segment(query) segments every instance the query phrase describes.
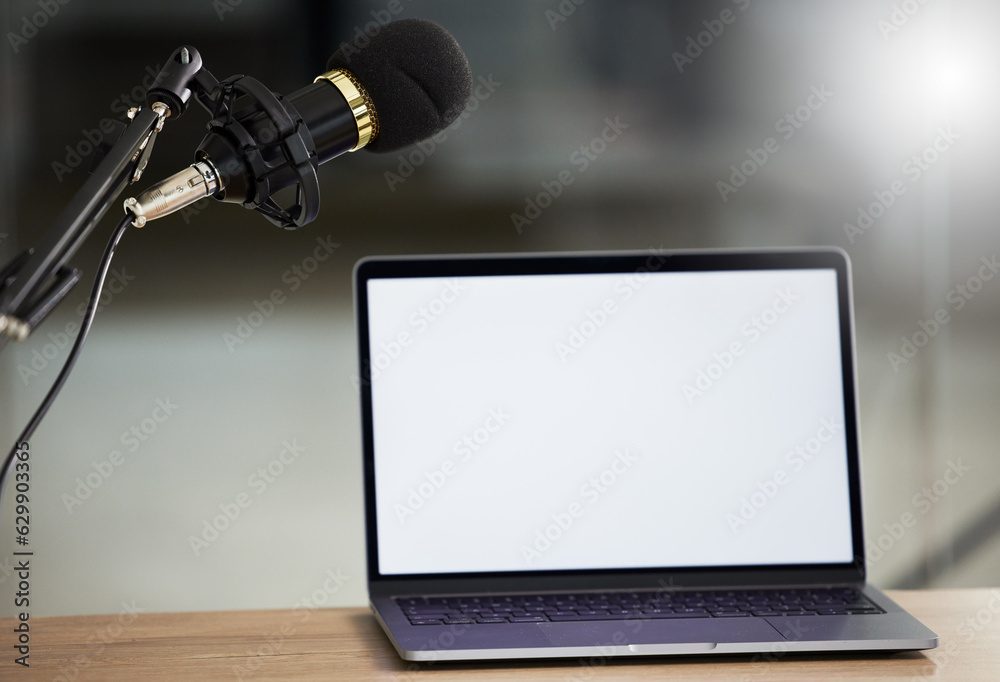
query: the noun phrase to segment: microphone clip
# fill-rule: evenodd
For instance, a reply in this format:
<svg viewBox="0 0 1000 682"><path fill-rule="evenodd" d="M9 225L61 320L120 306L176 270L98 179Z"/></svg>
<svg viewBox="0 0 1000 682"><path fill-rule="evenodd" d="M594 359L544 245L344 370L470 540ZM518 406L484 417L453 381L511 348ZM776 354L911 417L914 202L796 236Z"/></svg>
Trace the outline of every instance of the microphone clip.
<svg viewBox="0 0 1000 682"><path fill-rule="evenodd" d="M312 221L319 214L320 190L317 172L318 160L314 140L301 115L288 100L272 92L254 78L238 75L222 80L210 97L214 103L208 128L230 144L239 155L211 154L224 193L230 182L242 177L251 177L253 186L245 188L243 207L258 211L274 224L285 229L296 229ZM296 178L295 202L286 208L281 207L271 196L272 188L271 180L290 173ZM249 105L236 109L241 98L249 100Z"/></svg>

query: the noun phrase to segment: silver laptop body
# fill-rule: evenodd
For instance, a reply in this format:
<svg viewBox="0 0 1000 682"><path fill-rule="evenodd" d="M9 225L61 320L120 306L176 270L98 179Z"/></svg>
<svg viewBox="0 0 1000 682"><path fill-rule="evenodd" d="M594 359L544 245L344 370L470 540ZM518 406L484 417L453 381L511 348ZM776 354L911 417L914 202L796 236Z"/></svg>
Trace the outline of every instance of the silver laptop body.
<svg viewBox="0 0 1000 682"><path fill-rule="evenodd" d="M368 583L372 609L401 658L415 661L685 654L714 654L926 649L937 646L938 636L866 582L849 261L840 249L727 252L712 251L367 258L354 269L360 362L354 382L362 407Z"/></svg>

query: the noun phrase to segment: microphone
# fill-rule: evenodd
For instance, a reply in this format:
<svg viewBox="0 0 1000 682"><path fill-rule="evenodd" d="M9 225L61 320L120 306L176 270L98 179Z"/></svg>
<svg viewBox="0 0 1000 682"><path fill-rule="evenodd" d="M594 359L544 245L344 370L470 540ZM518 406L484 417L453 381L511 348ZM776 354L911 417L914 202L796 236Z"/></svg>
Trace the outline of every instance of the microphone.
<svg viewBox="0 0 1000 682"><path fill-rule="evenodd" d="M290 230L314 220L320 204L316 166L342 154L363 148L378 153L391 152L428 138L446 128L463 111L471 94L472 76L467 60L455 39L439 25L421 19L405 19L382 25L375 33L359 34L352 42L343 44L328 60L326 72L309 85L285 97L272 93L254 79L238 76L222 81L212 94L214 109L209 131L195 152L196 163L123 203L137 228L209 196L260 211L273 223ZM298 184L295 205L282 210L271 198L277 191ZM237 108L238 97L254 100L253 106Z"/></svg>

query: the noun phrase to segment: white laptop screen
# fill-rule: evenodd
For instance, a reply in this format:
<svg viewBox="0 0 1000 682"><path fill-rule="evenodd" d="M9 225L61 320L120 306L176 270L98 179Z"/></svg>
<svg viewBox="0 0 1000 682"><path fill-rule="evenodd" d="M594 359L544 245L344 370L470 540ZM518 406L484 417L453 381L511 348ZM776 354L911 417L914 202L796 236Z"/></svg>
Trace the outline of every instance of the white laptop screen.
<svg viewBox="0 0 1000 682"><path fill-rule="evenodd" d="M835 269L375 278L366 281L378 566L381 575L851 563L853 554L838 287Z"/></svg>

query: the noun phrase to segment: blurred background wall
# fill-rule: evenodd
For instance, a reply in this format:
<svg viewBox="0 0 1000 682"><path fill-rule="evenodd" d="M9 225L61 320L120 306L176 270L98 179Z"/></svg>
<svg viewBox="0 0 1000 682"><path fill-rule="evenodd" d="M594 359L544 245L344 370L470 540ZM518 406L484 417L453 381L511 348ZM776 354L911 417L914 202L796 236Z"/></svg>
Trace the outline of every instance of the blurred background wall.
<svg viewBox="0 0 1000 682"><path fill-rule="evenodd" d="M112 267L111 287L79 364L32 442L32 615L118 612L123 601L151 611L290 607L308 598L329 606L365 603L359 424L350 274L355 259L369 254L828 245L845 248L854 264L869 563L873 581L883 587L995 585L1000 568L1000 368L996 338L1000 329L998 113L1000 6L988 0L722 0L694 3L647 0L429 1L127 0L9 0L0 11L0 262L35 243L85 178L87 161L73 163L91 131L135 101L145 80L183 43L196 46L214 75L251 74L279 93L291 93L322 73L327 55L367 25L390 18L424 17L448 27L465 50L480 88L468 111L432 149L344 157L321 168L323 207L319 220L297 232L280 231L252 212L214 202L126 233ZM0 359L0 442L11 444L59 370L112 220L106 219L75 259L87 282L24 343L8 345ZM208 117L196 106L162 133L141 188L188 165ZM253 501L216 537L204 528L243 492ZM574 153L599 137L610 119L621 132L583 165ZM10 563L0 562L0 615L12 614ZM574 180L550 201L540 195L565 170ZM338 246L312 270L317 241ZM257 325L237 345L231 339L252 316ZM264 302L277 288L284 301L270 309ZM282 465L286 447L300 454ZM2 537L10 543L8 507Z"/></svg>

